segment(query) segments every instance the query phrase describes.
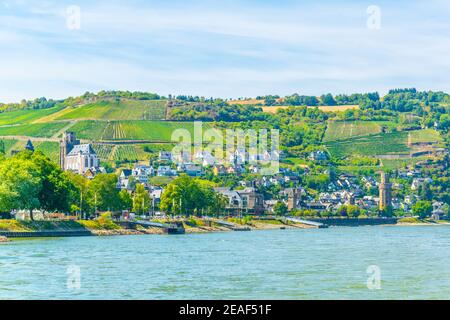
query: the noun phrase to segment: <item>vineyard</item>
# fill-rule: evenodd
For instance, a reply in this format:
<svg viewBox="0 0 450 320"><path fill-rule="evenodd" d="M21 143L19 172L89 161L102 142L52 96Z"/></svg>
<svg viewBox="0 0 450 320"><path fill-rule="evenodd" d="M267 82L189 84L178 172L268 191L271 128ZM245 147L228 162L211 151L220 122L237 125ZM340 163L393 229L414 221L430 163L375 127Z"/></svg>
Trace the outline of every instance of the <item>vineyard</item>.
<svg viewBox="0 0 450 320"><path fill-rule="evenodd" d="M100 159L106 161L110 160L114 145L96 144L94 144L93 147L95 151Z"/></svg>
<svg viewBox="0 0 450 320"><path fill-rule="evenodd" d="M331 155L340 158L352 156L374 156L386 154L406 154L410 152L407 143L408 132L395 132L393 133L379 134L352 138L339 141L331 141L325 143Z"/></svg>
<svg viewBox="0 0 450 320"><path fill-rule="evenodd" d="M60 114L60 116L55 118L55 120L62 120L85 119L95 120L99 119L106 120L164 120L166 111L166 100L130 100L122 99L118 101L114 100L105 100L76 107L68 107L70 111L66 110Z"/></svg>
<svg viewBox="0 0 450 320"><path fill-rule="evenodd" d="M113 149L111 156L111 160L118 161L135 161L139 160L139 158L134 146L130 145L115 145Z"/></svg>
<svg viewBox="0 0 450 320"><path fill-rule="evenodd" d="M390 122L376 121L350 121L346 122L336 121L329 121L327 125L327 129L323 140L326 142L329 141L344 140L349 138L363 136L380 133L382 132L382 128L385 127L391 128L395 126L395 124Z"/></svg>

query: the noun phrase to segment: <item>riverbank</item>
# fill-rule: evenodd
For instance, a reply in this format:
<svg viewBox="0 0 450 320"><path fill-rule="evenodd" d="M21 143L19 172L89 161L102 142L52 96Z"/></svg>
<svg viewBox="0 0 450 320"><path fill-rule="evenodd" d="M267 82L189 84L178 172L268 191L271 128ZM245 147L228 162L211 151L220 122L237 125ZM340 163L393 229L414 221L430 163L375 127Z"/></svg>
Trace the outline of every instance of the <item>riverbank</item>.
<svg viewBox="0 0 450 320"><path fill-rule="evenodd" d="M163 227L146 226L135 224L131 227L125 222L115 222L109 218L101 217L95 220L63 221L34 221L0 220L0 242L6 242L10 238L55 237L103 236L134 235L150 235L167 234L168 230ZM173 224L178 223L186 234L237 231L243 231L293 229L307 229L316 227L310 225L274 218L235 218L221 219L192 217L181 219L164 219L155 221L162 224ZM420 220L416 218L390 219L383 218L371 219L340 219L335 218L331 219L309 219L330 226L364 226L368 225L405 226L427 226L450 225L448 221L437 222L429 220Z"/></svg>
<svg viewBox="0 0 450 320"><path fill-rule="evenodd" d="M104 236L166 234L168 230L163 227L155 227L136 224L131 224L124 222L115 222L112 220L101 217L95 220L63 221L30 221L8 220L0 220L0 241L7 241L7 238L57 237L86 236ZM166 224L172 224L177 223L181 225L185 233L205 233L235 231L267 230L293 228L307 228L308 226L272 219L265 220L239 219L235 218L224 220L210 218L206 219L200 218L186 218L184 219L167 219L154 221L157 223Z"/></svg>

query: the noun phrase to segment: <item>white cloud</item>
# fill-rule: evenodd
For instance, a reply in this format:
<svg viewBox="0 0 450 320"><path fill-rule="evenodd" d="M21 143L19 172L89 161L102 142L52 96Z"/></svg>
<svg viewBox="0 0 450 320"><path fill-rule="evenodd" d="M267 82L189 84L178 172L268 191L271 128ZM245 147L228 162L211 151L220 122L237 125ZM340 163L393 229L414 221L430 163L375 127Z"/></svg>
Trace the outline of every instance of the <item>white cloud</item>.
<svg viewBox="0 0 450 320"><path fill-rule="evenodd" d="M105 5L80 4L82 12L82 30L72 31L65 29L65 6L49 1L42 4L33 1L20 3L20 10L8 10L0 15L0 100L8 101L39 96L59 97L103 89L149 90L164 94L173 93L225 96L246 96L270 93L288 94L297 91L310 94L382 90L399 86L422 86L426 89L445 89L449 85L446 76L450 70L449 20L443 18L431 19L432 13L441 10L440 3L435 3L425 8L419 4L407 5L381 4L382 18L381 30L373 31L366 28L366 6L342 3L323 6L311 4L299 6L277 6L260 8L235 4L222 8L211 5L168 7L161 4L157 6Z"/></svg>

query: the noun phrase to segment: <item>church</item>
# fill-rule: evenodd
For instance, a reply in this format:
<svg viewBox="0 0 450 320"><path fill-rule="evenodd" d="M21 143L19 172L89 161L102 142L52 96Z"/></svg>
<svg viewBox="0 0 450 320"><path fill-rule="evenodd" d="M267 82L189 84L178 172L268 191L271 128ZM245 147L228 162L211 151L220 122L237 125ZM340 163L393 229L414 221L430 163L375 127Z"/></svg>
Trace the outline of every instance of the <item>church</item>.
<svg viewBox="0 0 450 320"><path fill-rule="evenodd" d="M63 170L71 171L83 175L90 172L102 172L99 159L96 153L91 144L81 144L79 139L78 141L74 132L65 132L60 143L60 165Z"/></svg>

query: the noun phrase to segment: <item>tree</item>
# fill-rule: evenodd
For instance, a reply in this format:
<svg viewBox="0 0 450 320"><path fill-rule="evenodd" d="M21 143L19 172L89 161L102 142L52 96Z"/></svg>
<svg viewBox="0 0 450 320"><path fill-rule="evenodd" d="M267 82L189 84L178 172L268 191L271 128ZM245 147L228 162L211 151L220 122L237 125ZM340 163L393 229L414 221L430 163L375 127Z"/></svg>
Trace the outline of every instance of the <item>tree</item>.
<svg viewBox="0 0 450 320"><path fill-rule="evenodd" d="M328 106L332 106L336 105L336 102L332 94L328 93L329 94L322 95L320 98L320 99L324 105Z"/></svg>
<svg viewBox="0 0 450 320"><path fill-rule="evenodd" d="M30 219L34 221L33 214L33 210L40 208L39 194L42 189L42 182L39 170L35 164L31 160L14 158L4 160L0 165L0 211L8 212L14 209L19 209L28 210L30 214Z"/></svg>
<svg viewBox="0 0 450 320"><path fill-rule="evenodd" d="M38 196L40 204L40 208L46 211L58 211L66 212L70 210L71 203L76 196L75 191L75 186L69 178L67 174L62 171L59 166L53 162L40 151L37 151L31 154L28 152L23 152L20 154L22 157L29 158L36 166L42 182L42 186Z"/></svg>
<svg viewBox="0 0 450 320"><path fill-rule="evenodd" d="M412 211L414 215L418 215L420 219L423 219L431 215L432 211L432 205L430 201L419 201L412 207Z"/></svg>
<svg viewBox="0 0 450 320"><path fill-rule="evenodd" d="M98 174L92 180L89 184L89 193L88 200L91 207L98 211L102 211L121 210L121 202L117 188L117 176L114 174Z"/></svg>
<svg viewBox="0 0 450 320"><path fill-rule="evenodd" d="M288 212L288 208L284 202L280 201L278 201L275 205L273 209L275 215L283 216L287 214Z"/></svg>
<svg viewBox="0 0 450 320"><path fill-rule="evenodd" d="M69 172L65 172L65 173L72 183L74 187L73 194L72 204L78 206L80 213L87 212L91 211L90 201L88 201L90 196L89 191L89 186L90 180L81 175Z"/></svg>
<svg viewBox="0 0 450 320"><path fill-rule="evenodd" d="M136 213L140 213L144 214L144 213L149 211L151 204L151 198L147 190L145 190L144 184L137 184L136 187L135 193L133 199L133 211Z"/></svg>
<svg viewBox="0 0 450 320"><path fill-rule="evenodd" d="M119 193L119 196L121 204L121 209L124 210L130 210L133 206L133 200L130 194L125 190L121 190Z"/></svg>
<svg viewBox="0 0 450 320"><path fill-rule="evenodd" d="M209 181L200 180L191 178L185 174L183 174L168 184L161 197L160 209L168 213L184 215L188 216L196 214L200 215L204 210L208 211L211 207L214 192Z"/></svg>

